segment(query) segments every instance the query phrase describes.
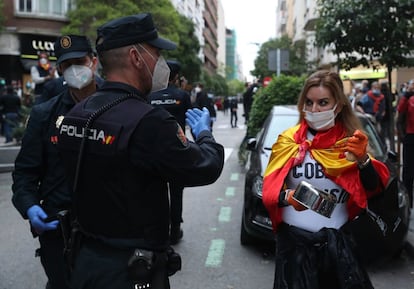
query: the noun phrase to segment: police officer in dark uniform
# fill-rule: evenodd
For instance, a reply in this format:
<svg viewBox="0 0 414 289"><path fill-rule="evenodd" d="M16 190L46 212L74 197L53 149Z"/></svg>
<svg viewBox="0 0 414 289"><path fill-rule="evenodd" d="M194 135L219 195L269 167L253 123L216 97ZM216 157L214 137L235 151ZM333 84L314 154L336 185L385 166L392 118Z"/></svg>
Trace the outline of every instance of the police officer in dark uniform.
<svg viewBox="0 0 414 289"><path fill-rule="evenodd" d="M115 19L98 28L97 33L96 49L106 77L105 83L94 95L74 107L65 117L59 129L59 144L69 177L74 186L74 211L82 238L72 274L72 288L122 289L139 288L170 289L168 277L179 269L176 255L169 253L169 217L168 182L180 183L185 186L205 185L216 181L221 173L224 162L224 147L215 141L209 130L209 110L194 109L187 112L187 121L197 137L196 143L188 141L176 119L166 110L148 105L147 96L153 91L165 89L169 78L169 68L160 53L161 49L169 50L177 47L174 43L159 37L150 14L143 13Z"/></svg>
<svg viewBox="0 0 414 289"><path fill-rule="evenodd" d="M184 133L186 129L185 124L185 112L192 107L189 93L176 86L179 81L179 72L181 68L181 64L177 61L173 60L167 60L167 64L170 69L170 74L168 87L166 89L152 93L149 97L150 104L154 106L159 106L165 109L176 118L177 121L180 125ZM182 218L183 186L176 183L169 183L170 197L170 207L171 211L170 216L171 220L170 229L170 240L171 244L176 244L183 236L183 232L181 228Z"/></svg>
<svg viewBox="0 0 414 289"><path fill-rule="evenodd" d="M90 42L85 36L67 35L58 38L54 45L58 68L69 79L67 88L58 95L46 102L33 106L22 142L21 149L15 161L15 168L12 174L13 178L12 188L13 192L12 202L23 218L30 220L33 237L39 236L40 248L39 252L42 264L49 280L49 288L58 289L68 288L63 257L63 241L58 221L46 221L47 217L54 217L57 212L71 207L71 189L65 178L64 168L56 146L57 140L57 125L63 117L77 102L93 93L96 89L97 83L94 77L94 73L97 66L97 58L94 56Z"/></svg>

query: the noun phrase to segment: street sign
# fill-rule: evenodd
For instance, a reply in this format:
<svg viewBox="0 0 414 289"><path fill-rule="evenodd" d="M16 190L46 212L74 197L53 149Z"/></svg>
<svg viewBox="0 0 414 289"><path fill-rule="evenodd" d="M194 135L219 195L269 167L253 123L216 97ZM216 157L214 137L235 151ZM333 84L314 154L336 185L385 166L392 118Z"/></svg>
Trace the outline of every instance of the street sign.
<svg viewBox="0 0 414 289"><path fill-rule="evenodd" d="M282 71L289 71L289 50L285 49L278 49L274 50L269 50L268 53L268 70L277 72L277 75L279 75L281 70Z"/></svg>

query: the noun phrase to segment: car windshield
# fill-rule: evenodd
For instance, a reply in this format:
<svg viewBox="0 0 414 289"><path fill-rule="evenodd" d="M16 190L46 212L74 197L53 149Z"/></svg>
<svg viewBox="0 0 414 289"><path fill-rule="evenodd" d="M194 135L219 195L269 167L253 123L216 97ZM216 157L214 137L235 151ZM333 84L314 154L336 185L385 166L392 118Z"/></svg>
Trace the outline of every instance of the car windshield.
<svg viewBox="0 0 414 289"><path fill-rule="evenodd" d="M263 148L266 149L271 149L272 145L276 142L278 135L288 128L293 126L297 124L298 120L298 116L296 115L273 115L271 119L268 127L264 136Z"/></svg>
<svg viewBox="0 0 414 289"><path fill-rule="evenodd" d="M365 118L360 118L363 129L367 134L369 141L369 143L368 152L373 155L376 159L383 160L384 160L385 156L385 152L383 148L382 144L376 131L374 126Z"/></svg>
<svg viewBox="0 0 414 289"><path fill-rule="evenodd" d="M266 130L264 135L263 148L266 149L271 149L273 144L276 142L278 135L288 128L293 126L297 124L298 119L298 115L273 115ZM378 136L373 125L365 118L361 117L360 119L364 130L367 134L369 139L369 146L368 150L376 159L383 160L385 157L385 152L383 148L380 140Z"/></svg>

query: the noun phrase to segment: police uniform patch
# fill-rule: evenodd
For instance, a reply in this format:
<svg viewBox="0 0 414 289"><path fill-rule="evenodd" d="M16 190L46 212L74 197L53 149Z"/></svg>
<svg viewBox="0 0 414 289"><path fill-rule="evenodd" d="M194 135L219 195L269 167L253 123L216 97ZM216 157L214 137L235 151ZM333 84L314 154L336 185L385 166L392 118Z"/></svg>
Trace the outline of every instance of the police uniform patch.
<svg viewBox="0 0 414 289"><path fill-rule="evenodd" d="M67 49L71 47L72 46L72 42L70 36L63 36L60 41L60 44L62 48Z"/></svg>
<svg viewBox="0 0 414 289"><path fill-rule="evenodd" d="M181 127L177 123L177 134L176 134L178 139L179 139L184 146L187 146L188 145L188 141Z"/></svg>
<svg viewBox="0 0 414 289"><path fill-rule="evenodd" d="M60 116L58 116L58 117L55 124L56 124L56 128L59 128L61 125L64 119L64 116L62 115Z"/></svg>

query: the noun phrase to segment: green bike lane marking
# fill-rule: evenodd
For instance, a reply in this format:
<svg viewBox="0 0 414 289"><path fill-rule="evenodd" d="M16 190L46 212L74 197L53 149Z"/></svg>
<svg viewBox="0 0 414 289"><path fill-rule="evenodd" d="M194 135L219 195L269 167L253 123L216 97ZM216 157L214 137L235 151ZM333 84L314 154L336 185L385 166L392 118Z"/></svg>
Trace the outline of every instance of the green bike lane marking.
<svg viewBox="0 0 414 289"><path fill-rule="evenodd" d="M219 219L219 222L228 222L230 221L231 213L231 207L221 207L218 219Z"/></svg>
<svg viewBox="0 0 414 289"><path fill-rule="evenodd" d="M211 267L216 268L221 266L223 258L225 246L225 240L221 239L213 239L210 244L210 245L207 258L205 264L206 267Z"/></svg>
<svg viewBox="0 0 414 289"><path fill-rule="evenodd" d="M237 173L232 173L230 177L230 180L233 181L238 181L239 179L239 174Z"/></svg>
<svg viewBox="0 0 414 289"><path fill-rule="evenodd" d="M233 187L227 187L227 188L225 192L226 197L231 197L235 195L235 188Z"/></svg>
<svg viewBox="0 0 414 289"><path fill-rule="evenodd" d="M225 247L225 239L213 239L210 244L207 257L205 263L205 267L211 267L216 268L221 266L224 255ZM228 206L223 206L220 210L218 218L218 221L221 223L230 221L231 217L232 208ZM227 187L225 193L225 197L233 197L235 194L235 187ZM239 173L232 173L230 177L230 181L239 181ZM214 232L218 232L218 228L211 228L210 230ZM219 197L216 201L222 202L223 198Z"/></svg>

